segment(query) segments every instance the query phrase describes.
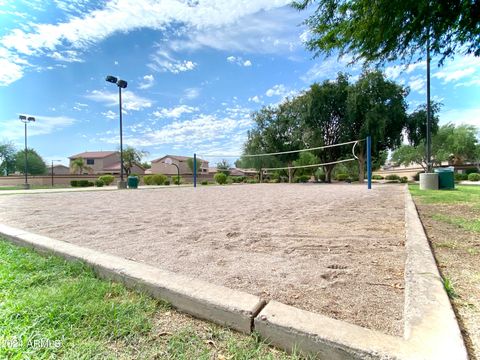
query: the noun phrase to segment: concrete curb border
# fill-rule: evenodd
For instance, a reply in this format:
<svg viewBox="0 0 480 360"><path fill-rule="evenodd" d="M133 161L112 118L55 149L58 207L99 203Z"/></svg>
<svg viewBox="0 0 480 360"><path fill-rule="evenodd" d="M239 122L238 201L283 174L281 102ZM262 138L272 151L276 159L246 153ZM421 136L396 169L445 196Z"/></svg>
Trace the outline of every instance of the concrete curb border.
<svg viewBox="0 0 480 360"><path fill-rule="evenodd" d="M124 283L128 287L142 290L157 298L167 300L180 311L223 325L248 334L255 330L270 343L286 350L317 356L322 359L343 360L363 359L428 360L468 360L467 353L456 318L446 293L420 219L410 193L405 187L405 214L406 240L404 338L392 336L273 301L267 304L259 297L163 270L158 268L24 231L0 224L0 235L21 246L31 247L40 252L53 253L68 259L83 261L93 267L100 277Z"/></svg>
<svg viewBox="0 0 480 360"><path fill-rule="evenodd" d="M143 291L154 297L168 301L176 308L185 313L226 326L247 334L251 333L253 325L253 319L265 304L263 300L256 296L170 272L148 265L136 262L46 237L0 224L0 235L18 245L32 248L43 253L51 253L70 260L80 260L91 266L100 277L123 283L128 287Z"/></svg>

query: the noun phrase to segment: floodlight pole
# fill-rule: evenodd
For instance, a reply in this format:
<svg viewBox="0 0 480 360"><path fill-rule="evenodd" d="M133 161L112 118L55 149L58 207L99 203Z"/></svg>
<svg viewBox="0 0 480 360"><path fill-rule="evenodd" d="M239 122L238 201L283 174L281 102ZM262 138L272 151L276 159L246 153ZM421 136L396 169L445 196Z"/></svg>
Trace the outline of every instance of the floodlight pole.
<svg viewBox="0 0 480 360"><path fill-rule="evenodd" d="M27 149L27 121L24 122L25 142L24 154L25 160L24 168L25 167L24 173L25 177L25 188L28 188L28 177L27 173L28 171L28 167L27 162L28 164Z"/></svg>
<svg viewBox="0 0 480 360"><path fill-rule="evenodd" d="M427 40L427 71L427 113L426 136L426 151L427 169L427 173L432 173L431 150L431 111L430 88L430 32L428 29Z"/></svg>
<svg viewBox="0 0 480 360"><path fill-rule="evenodd" d="M121 88L122 87L118 86L119 92L119 104L120 124L120 158L121 162L120 175L121 179L120 180L122 184L124 181L124 171L123 150L123 131L122 110L122 103Z"/></svg>
<svg viewBox="0 0 480 360"><path fill-rule="evenodd" d="M106 81L117 85L119 89L119 107L120 129L120 180L118 184L118 189L126 189L126 184L124 180L124 172L123 149L123 138L122 104L121 89L127 87L127 81L118 78L110 75L105 78Z"/></svg>
<svg viewBox="0 0 480 360"><path fill-rule="evenodd" d="M28 165L27 144L27 123L31 121L35 122L35 118L31 116L21 115L19 115L19 119L24 123L25 141L25 147L24 151L25 155L25 167L24 172L25 178L24 189L29 189L28 178Z"/></svg>

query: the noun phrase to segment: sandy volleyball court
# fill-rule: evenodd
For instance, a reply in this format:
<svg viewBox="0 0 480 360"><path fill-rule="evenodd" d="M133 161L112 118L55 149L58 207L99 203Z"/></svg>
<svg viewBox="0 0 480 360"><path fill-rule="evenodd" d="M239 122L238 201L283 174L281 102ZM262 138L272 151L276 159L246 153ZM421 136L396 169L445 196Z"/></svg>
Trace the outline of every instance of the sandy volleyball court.
<svg viewBox="0 0 480 360"><path fill-rule="evenodd" d="M149 189L132 191L108 191L73 193L60 193L0 196L0 222L12 226L149 264L247 292L391 334L402 335L404 297L403 288L405 223L404 216L404 186L377 185L369 192L365 186L345 184L322 185L318 184L260 184L184 188Z"/></svg>

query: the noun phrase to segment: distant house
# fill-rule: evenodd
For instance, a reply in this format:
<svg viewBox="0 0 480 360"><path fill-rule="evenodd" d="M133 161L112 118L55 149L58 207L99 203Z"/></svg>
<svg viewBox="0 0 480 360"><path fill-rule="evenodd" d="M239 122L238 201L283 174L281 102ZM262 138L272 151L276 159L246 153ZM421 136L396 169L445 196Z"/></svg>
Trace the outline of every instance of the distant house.
<svg viewBox="0 0 480 360"><path fill-rule="evenodd" d="M116 174L120 174L120 152L116 151L99 151L95 152L85 152L71 156L69 157L70 161L70 173L73 173L72 163L75 159L80 158L84 159L86 167L83 172L83 174L110 174L114 175ZM136 164L131 170L131 173L138 174L144 174L145 170L140 166Z"/></svg>
<svg viewBox="0 0 480 360"><path fill-rule="evenodd" d="M70 174L70 168L64 165L58 164L57 164L53 166L53 172L52 170L52 166L48 166L48 174L61 175L66 175Z"/></svg>
<svg viewBox="0 0 480 360"><path fill-rule="evenodd" d="M192 157L179 156L175 155L167 155L160 158L151 161L151 173L156 174L177 175L177 168L173 164L177 165L179 169L180 175L192 175L193 173L189 167L187 163L188 159L191 159ZM201 165L198 174L208 174L208 166L209 162L203 159L197 158L198 161L201 161ZM172 164L168 164L165 162L169 162L171 160Z"/></svg>

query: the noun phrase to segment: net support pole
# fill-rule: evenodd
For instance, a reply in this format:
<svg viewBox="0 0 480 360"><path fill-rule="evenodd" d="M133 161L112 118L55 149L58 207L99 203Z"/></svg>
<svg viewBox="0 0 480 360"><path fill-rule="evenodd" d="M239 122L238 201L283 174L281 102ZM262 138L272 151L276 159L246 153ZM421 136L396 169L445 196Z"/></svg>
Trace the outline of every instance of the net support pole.
<svg viewBox="0 0 480 360"><path fill-rule="evenodd" d="M193 180L194 188L196 188L197 182L197 168L196 153L194 153L193 162Z"/></svg>
<svg viewBox="0 0 480 360"><path fill-rule="evenodd" d="M371 136L367 136L366 140L367 144L367 179L368 189L371 189L372 179L372 165L371 146Z"/></svg>

